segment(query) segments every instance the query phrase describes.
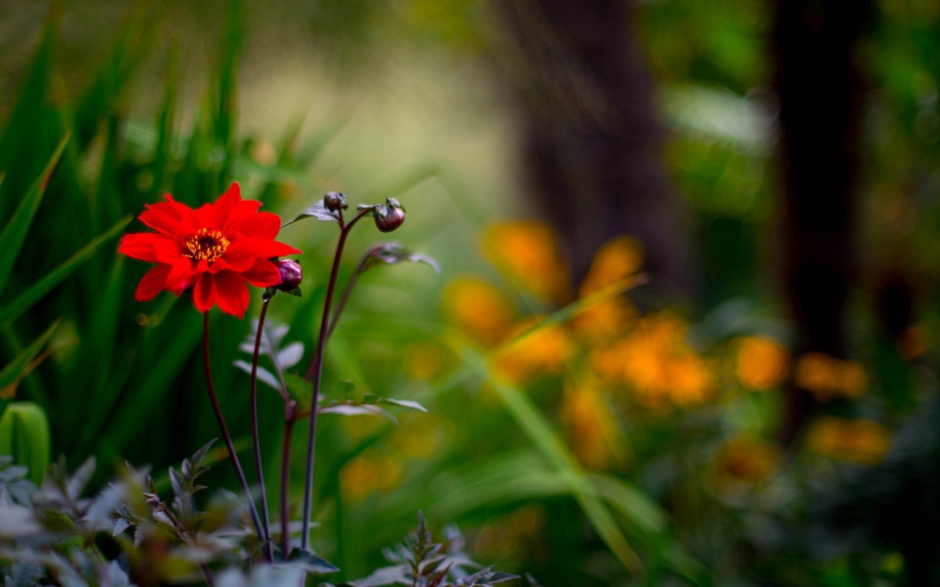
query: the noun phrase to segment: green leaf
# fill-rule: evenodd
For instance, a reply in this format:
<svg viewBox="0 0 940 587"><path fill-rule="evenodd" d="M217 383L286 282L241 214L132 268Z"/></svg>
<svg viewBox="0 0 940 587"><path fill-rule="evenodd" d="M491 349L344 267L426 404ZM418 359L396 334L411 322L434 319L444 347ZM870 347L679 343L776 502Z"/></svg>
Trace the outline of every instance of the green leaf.
<svg viewBox="0 0 940 587"><path fill-rule="evenodd" d="M419 403L411 400L401 400L389 398L385 398L372 394L366 394L363 403L394 405L427 413L429 411Z"/></svg>
<svg viewBox="0 0 940 587"><path fill-rule="evenodd" d="M60 323L56 321L52 325L27 347L22 351L0 371L0 398L9 398L0 400L0 416L1 418L6 407L14 396L16 387L28 371L39 352L46 344L53 334Z"/></svg>
<svg viewBox="0 0 940 587"><path fill-rule="evenodd" d="M3 253L0 257L0 295L3 292L40 203L45 192L46 185L53 170L58 162L67 143L70 135L66 134L60 141L42 172L27 192L13 216L0 234L0 249Z"/></svg>
<svg viewBox="0 0 940 587"><path fill-rule="evenodd" d="M127 216L121 220L104 233L91 241L67 260L44 276L12 301L4 305L0 312L0 328L5 328L57 285L89 258L106 242L118 235L131 221L133 217Z"/></svg>
<svg viewBox="0 0 940 587"><path fill-rule="evenodd" d="M340 569L325 559L308 550L296 548L291 551L288 558L288 562L297 564L309 572L317 574L328 574L338 572Z"/></svg>
<svg viewBox="0 0 940 587"><path fill-rule="evenodd" d="M327 209L324 204L324 200L322 199L315 204L305 210L293 219L282 225L283 228L304 219L312 217L320 221L333 222L339 222L340 219L338 214Z"/></svg>
<svg viewBox="0 0 940 587"><path fill-rule="evenodd" d="M639 573L643 566L638 556L616 523L609 509L597 495L590 481L562 440L536 406L529 395L511 384L493 376L488 368L486 357L481 353L462 341L451 338L449 342L471 370L484 379L501 400L509 413L533 443L554 466L565 481L594 529L618 560L632 573Z"/></svg>
<svg viewBox="0 0 940 587"><path fill-rule="evenodd" d="M371 248L364 256L360 266L364 272L364 270L379 264L395 264L407 261L425 263L434 269L436 273L440 274L441 270L437 261L431 257L422 254L412 253L407 250L404 246L396 242L389 242L387 243L382 243Z"/></svg>

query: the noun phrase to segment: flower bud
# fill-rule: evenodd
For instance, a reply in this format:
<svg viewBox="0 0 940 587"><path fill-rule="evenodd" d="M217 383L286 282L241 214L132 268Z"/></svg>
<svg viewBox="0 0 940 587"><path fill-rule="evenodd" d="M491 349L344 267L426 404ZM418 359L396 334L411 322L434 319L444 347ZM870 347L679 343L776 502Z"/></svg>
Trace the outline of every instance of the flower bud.
<svg viewBox="0 0 940 587"><path fill-rule="evenodd" d="M276 262L280 275L281 283L276 286L278 290L286 292L292 292L298 288L302 280L302 270L300 265L297 261L290 259L281 259Z"/></svg>
<svg viewBox="0 0 940 587"><path fill-rule="evenodd" d="M390 232L395 230L402 225L405 219L405 211L397 200L393 198L388 198L386 205L376 207L374 217L376 226L382 232Z"/></svg>
<svg viewBox="0 0 940 587"><path fill-rule="evenodd" d="M331 212L336 212L340 210L344 210L348 208L345 194L341 192L329 192L324 197L324 207Z"/></svg>

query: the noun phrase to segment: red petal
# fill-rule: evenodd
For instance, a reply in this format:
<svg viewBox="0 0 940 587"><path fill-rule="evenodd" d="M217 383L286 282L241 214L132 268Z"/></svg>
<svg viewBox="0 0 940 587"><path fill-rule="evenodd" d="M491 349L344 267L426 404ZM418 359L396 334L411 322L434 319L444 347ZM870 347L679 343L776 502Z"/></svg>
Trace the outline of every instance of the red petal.
<svg viewBox="0 0 940 587"><path fill-rule="evenodd" d="M154 263L168 263L180 257L177 246L173 240L159 234L151 233L124 234L118 248L118 252L132 258Z"/></svg>
<svg viewBox="0 0 940 587"><path fill-rule="evenodd" d="M196 280L193 293L193 299L195 307L202 312L207 312L217 303L217 293L215 280L215 276L205 273L201 273Z"/></svg>
<svg viewBox="0 0 940 587"><path fill-rule="evenodd" d="M145 210L138 218L148 226L167 236L174 236L180 224L186 220L190 222L194 220L194 211L184 204L176 202L168 193L165 197L168 201L151 205L147 205Z"/></svg>
<svg viewBox="0 0 940 587"><path fill-rule="evenodd" d="M232 221L229 230L235 232L239 232L244 236L262 239L272 240L276 237L281 225L281 219L275 214L268 212L261 212L242 216Z"/></svg>
<svg viewBox="0 0 940 587"><path fill-rule="evenodd" d="M182 258L177 262L172 264L171 268L166 277L165 285L166 289L180 295L181 292L194 284L198 274L191 260Z"/></svg>
<svg viewBox="0 0 940 587"><path fill-rule="evenodd" d="M217 301L221 310L226 313L230 314L239 318L243 318L249 304L249 290L240 274L230 271L223 271L215 276L215 282L217 290Z"/></svg>
<svg viewBox="0 0 940 587"><path fill-rule="evenodd" d="M170 270L170 267L166 265L160 265L149 270L140 281L135 292L135 300L143 302L151 300L159 293L165 289L166 277Z"/></svg>
<svg viewBox="0 0 940 587"><path fill-rule="evenodd" d="M242 273L242 277L254 286L261 287L265 287L277 285L281 282L280 274L275 264L267 259L259 258L252 269Z"/></svg>
<svg viewBox="0 0 940 587"><path fill-rule="evenodd" d="M241 247L247 247L253 252L256 257L270 258L295 254L300 254L302 251L286 244L271 240L248 238L244 238L237 241Z"/></svg>
<svg viewBox="0 0 940 587"><path fill-rule="evenodd" d="M254 264L256 259L259 255L251 245L251 239L239 239L231 244L226 250L224 254L221 258L216 260L216 264L224 263L224 267L239 272L248 271Z"/></svg>
<svg viewBox="0 0 940 587"><path fill-rule="evenodd" d="M204 219L207 227L215 227L221 229L225 232L227 230L226 225L229 221L229 219L238 207L241 201L240 188L237 183L232 183L228 190L217 199L215 203L210 206L207 216Z"/></svg>

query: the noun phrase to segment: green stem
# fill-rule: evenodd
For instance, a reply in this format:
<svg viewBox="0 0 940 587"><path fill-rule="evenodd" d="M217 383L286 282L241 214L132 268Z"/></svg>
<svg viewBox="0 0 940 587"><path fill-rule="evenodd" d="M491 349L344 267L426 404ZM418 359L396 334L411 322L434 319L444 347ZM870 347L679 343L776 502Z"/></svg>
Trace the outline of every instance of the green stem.
<svg viewBox="0 0 940 587"><path fill-rule="evenodd" d="M264 299L259 318L255 343L252 359L252 364L250 380L250 397L252 428L252 436L254 455L260 493L262 524L263 535L261 537L265 560L270 563L274 562L271 538L269 513L262 464L258 418L257 393L257 370L260 351L260 344L266 315L269 305L270 299Z"/></svg>
<svg viewBox="0 0 940 587"><path fill-rule="evenodd" d="M252 498L248 484L222 413L215 391L212 378L209 348L209 313L207 310L204 314L203 357L207 389L211 404L231 459L248 501L251 517L260 540L264 540L261 530L261 526L255 504Z"/></svg>
<svg viewBox="0 0 940 587"><path fill-rule="evenodd" d="M326 342L330 333L329 326L332 301L335 292L340 263L347 238L351 229L361 218L372 213L372 209L365 209L360 211L349 223L345 224L341 212L339 213L340 235L335 252L322 313L317 344L314 357L306 375L307 380L311 380L313 389L306 459L306 471L301 543L301 548L305 550L309 548L309 532L311 519L315 442L318 408L322 379L322 369Z"/></svg>

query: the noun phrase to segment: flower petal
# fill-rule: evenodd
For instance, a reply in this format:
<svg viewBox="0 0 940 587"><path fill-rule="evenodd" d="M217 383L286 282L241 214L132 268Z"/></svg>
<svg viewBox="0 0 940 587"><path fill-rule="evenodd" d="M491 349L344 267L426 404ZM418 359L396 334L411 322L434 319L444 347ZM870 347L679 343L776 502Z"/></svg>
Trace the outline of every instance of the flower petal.
<svg viewBox="0 0 940 587"><path fill-rule="evenodd" d="M198 273L191 260L182 258L171 265L171 268L166 277L165 288L179 295L186 289L195 283Z"/></svg>
<svg viewBox="0 0 940 587"><path fill-rule="evenodd" d="M271 240L250 238L243 238L238 241L240 247L247 247L252 251L256 257L270 258L295 254L300 254L302 251L286 244Z"/></svg>
<svg viewBox="0 0 940 587"><path fill-rule="evenodd" d="M215 280L216 276L206 273L202 273L196 278L193 294L193 301L196 308L201 312L207 312L216 304L218 295L217 294L216 284Z"/></svg>
<svg viewBox="0 0 940 587"><path fill-rule="evenodd" d="M242 273L242 277L254 286L261 287L265 287L278 285L281 281L280 273L274 263L265 258L258 258L254 266L249 270Z"/></svg>
<svg viewBox="0 0 940 587"><path fill-rule="evenodd" d="M191 224L194 220L194 211L184 204L175 201L170 194L165 194L166 202L148 205L145 211L138 217L142 222L165 236L174 236L180 224L186 221Z"/></svg>
<svg viewBox="0 0 940 587"><path fill-rule="evenodd" d="M232 183L230 186L209 209L209 214L204 218L207 227L214 227L225 230L226 224L241 202L240 189L238 183Z"/></svg>
<svg viewBox="0 0 940 587"><path fill-rule="evenodd" d="M226 313L230 314L239 318L243 318L249 304L249 292L248 288L240 274L230 271L223 271L215 276L215 280L217 295L217 301L221 310Z"/></svg>
<svg viewBox="0 0 940 587"><path fill-rule="evenodd" d="M149 270L140 281L135 292L135 300L144 302L152 300L156 295L165 289L166 277L170 270L170 267L166 265L160 265Z"/></svg>
<svg viewBox="0 0 940 587"><path fill-rule="evenodd" d="M174 241L160 234L150 233L137 233L123 235L117 251L132 258L154 263L164 263L171 262L181 256Z"/></svg>
<svg viewBox="0 0 940 587"><path fill-rule="evenodd" d="M237 218L234 218L227 229L233 232L238 232L245 236L261 239L273 240L276 236L280 228L281 222L280 218L275 214L268 212L260 212L247 215L242 215Z"/></svg>

